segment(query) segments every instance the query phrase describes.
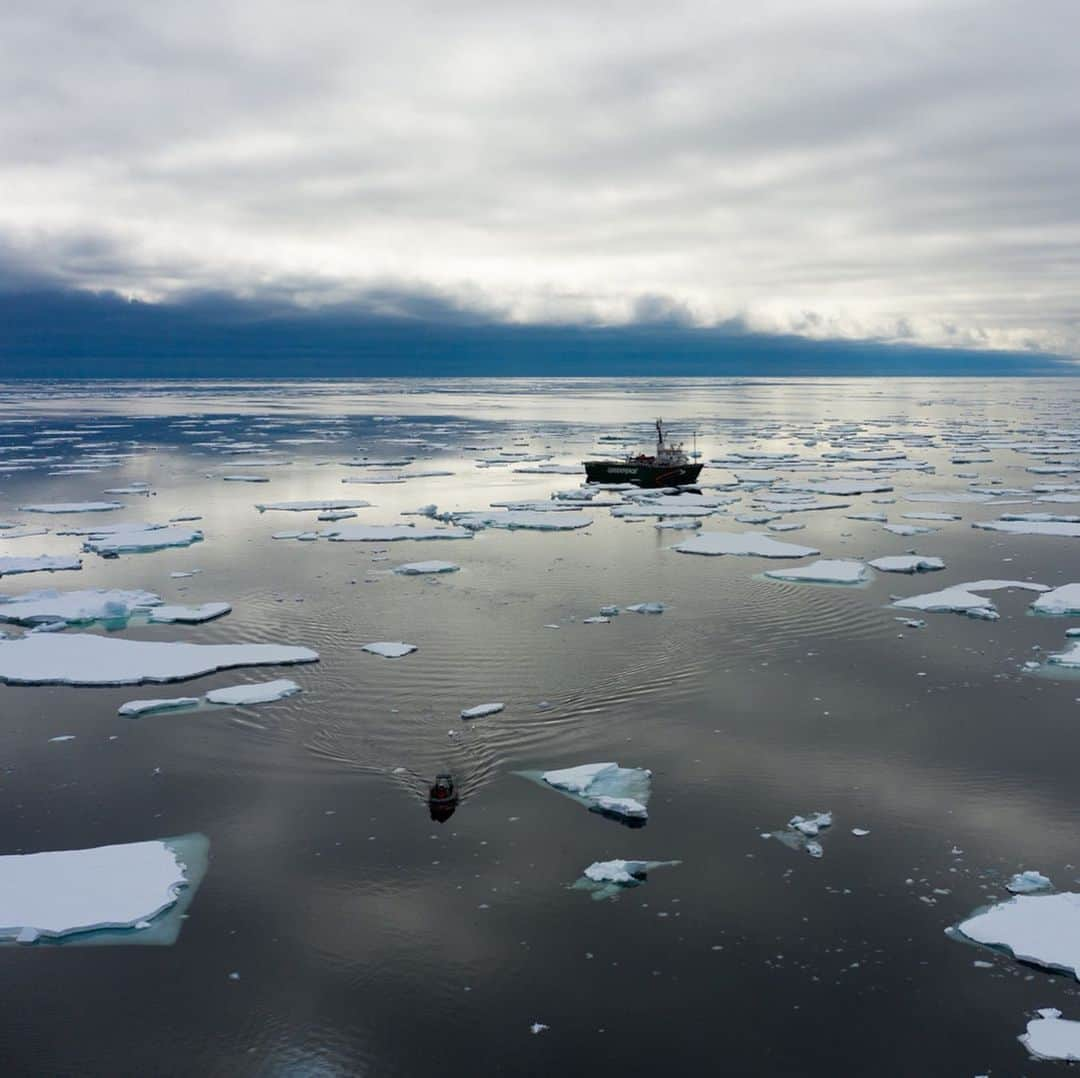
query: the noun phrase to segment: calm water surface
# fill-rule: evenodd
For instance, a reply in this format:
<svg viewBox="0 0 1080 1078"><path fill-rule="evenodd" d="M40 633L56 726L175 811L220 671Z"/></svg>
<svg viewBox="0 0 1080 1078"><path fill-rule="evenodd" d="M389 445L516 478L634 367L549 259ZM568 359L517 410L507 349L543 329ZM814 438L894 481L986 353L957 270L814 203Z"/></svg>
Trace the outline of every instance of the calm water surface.
<svg viewBox="0 0 1080 1078"><path fill-rule="evenodd" d="M1035 503L1035 484L1080 485L1078 384L1070 381L716 381L679 382L213 383L0 385L0 519L52 527L200 514L203 543L108 561L87 553L81 573L5 577L5 596L45 587L141 587L183 603L228 599L234 612L205 626L127 626L123 636L152 640L291 643L318 649L318 665L219 673L173 688L0 687L0 854L78 848L199 832L209 837L211 863L176 945L0 947L0 1030L5 1074L180 1075L670 1074L951 1075L1050 1073L1016 1042L1035 1008L1053 1006L1080 1020L1076 982L946 938L945 929L998 896L1012 872L1037 867L1062 890L1078 889L1080 679L1022 666L1062 647L1070 619L1030 617L1031 592L995 591L999 622L929 613L924 630L904 627L888 599L986 578L1080 581L1080 540L973 530L1004 512L1080 513L1080 505ZM669 549L687 535L586 507L591 526L569 533L482 531L468 541L387 544L272 541L274 531L317 526L314 514L258 513L255 502L366 497L357 523L393 523L421 505L477 510L503 500L545 500L578 477L515 473L506 452L577 464L615 434L644 446L657 413L714 460L736 453L797 453L770 471L784 479L848 475L874 463L824 463L822 453L892 448L932 469L881 473L896 490L847 498L850 508L788 515L806 528L776 537L849 559L917 551L946 559L939 574L877 574L866 587L801 586L763 579L764 559L689 557ZM631 830L514 773L609 760L654 771L648 826ZM294 677L304 692L272 705L119 718L118 705L141 697L188 694L278 676ZM570 888L590 862L618 857L681 861L610 901ZM18 512L20 503L92 499L133 481L152 484L121 513L55 519ZM743 501L704 521L703 530L765 530L735 521L755 500L753 461L706 466L701 482L734 483ZM764 837L797 813L833 811L820 861ZM933 534L901 538L849 513L925 511L959 514ZM425 790L438 770L452 771L464 796L448 822L431 820ZM984 502L905 502L910 491L956 491L992 483L1026 492ZM0 554L75 553L81 540L54 535L3 539ZM603 605L663 601L666 613L581 624ZM433 558L455 561L461 572L433 578L395 576L395 564ZM361 652L369 640L406 640L420 650L396 662ZM453 475L343 486L342 479L426 470ZM461 708L504 700L502 714L462 724ZM341 465L359 455L416 462L372 470ZM266 474L266 484L223 482L227 474ZM1025 471L1061 460L1056 476Z"/></svg>

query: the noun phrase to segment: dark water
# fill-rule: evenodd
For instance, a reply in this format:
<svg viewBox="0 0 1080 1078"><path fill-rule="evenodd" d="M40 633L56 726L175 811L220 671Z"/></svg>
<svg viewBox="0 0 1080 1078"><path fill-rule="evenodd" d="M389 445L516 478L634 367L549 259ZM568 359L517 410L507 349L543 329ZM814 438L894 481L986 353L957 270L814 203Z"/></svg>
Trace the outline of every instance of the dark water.
<svg viewBox="0 0 1080 1078"><path fill-rule="evenodd" d="M1056 584L1080 580L1080 540L974 531L969 523L1008 512L1080 512L1078 504L904 503L904 491L1071 482L1024 468L1080 456L1076 382L1063 381L556 383L520 382L0 386L0 460L57 457L0 474L0 519L52 527L201 513L206 540L189 548L106 560L86 554L82 572L4 578L4 595L48 587L143 587L178 602L231 601L233 614L202 626L128 626L136 639L299 643L321 652L318 665L221 673L179 686L130 688L0 687L0 854L76 848L199 832L209 837L211 865L174 947L11 946L0 949L0 1034L6 1074L296 1075L551 1074L1007 1075L1050 1072L1016 1042L1034 1008L1053 1006L1080 1020L1076 982L946 938L945 929L997 896L1012 872L1037 867L1062 890L1078 889L1080 678L1021 669L1037 652L1060 650L1070 619L1028 616L1029 592L992 592L1000 622L929 613L922 631L901 626L887 599L994 576ZM752 448L810 459L870 437L936 469L895 473L895 492L851 497L851 509L790 515L806 529L775 537L850 559L908 552L941 555L946 571L914 577L883 573L859 589L787 584L762 579L763 559L686 557L668 549L687 535L589 510L590 528L563 534L483 530L472 541L385 544L271 541L272 531L314 526L314 514L257 513L255 502L340 497L369 499L356 522L390 523L424 503L475 510L504 499L541 499L580 480L475 466L501 449L578 462L609 432L646 441L654 413L697 435L705 459ZM654 771L648 826L627 829L513 773L603 760ZM115 709L127 699L185 694L278 676L294 677L305 692L274 704L121 719ZM618 857L682 861L607 902L569 888L590 862ZM122 513L52 519L17 512L19 503L89 499L136 480L154 487ZM798 813L830 809L836 818L819 861L761 837ZM412 467L455 474L388 485L341 485L364 470L337 464L358 454L420 457ZM930 511L961 514L933 535L900 538L845 513ZM447 768L464 794L451 820L433 823L424 798L428 782ZM52 535L3 540L0 554L73 553L81 541ZM663 616L620 615L609 625L580 624L603 604L667 603ZM462 571L433 579L393 576L393 565L430 558L453 560ZM407 659L385 661L358 650L371 639L417 643ZM221 481L268 457L284 462L259 486ZM123 456L98 472L49 476L100 451ZM488 700L506 701L505 712L465 725L457 712ZM753 494L702 530L764 530L736 523ZM702 481L731 479L731 467L709 466Z"/></svg>

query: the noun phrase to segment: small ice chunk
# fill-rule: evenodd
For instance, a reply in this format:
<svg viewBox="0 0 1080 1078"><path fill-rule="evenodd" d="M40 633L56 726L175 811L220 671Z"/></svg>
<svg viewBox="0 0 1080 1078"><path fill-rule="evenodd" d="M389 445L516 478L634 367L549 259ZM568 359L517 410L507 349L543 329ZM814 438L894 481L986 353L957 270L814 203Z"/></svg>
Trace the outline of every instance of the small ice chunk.
<svg viewBox="0 0 1080 1078"><path fill-rule="evenodd" d="M864 837L870 834L870 832L868 829L858 828L852 828L851 831L852 835L859 837Z"/></svg>
<svg viewBox="0 0 1080 1078"><path fill-rule="evenodd" d="M626 611L642 614L662 614L665 610L665 604L661 602L644 602L627 606Z"/></svg>
<svg viewBox="0 0 1080 1078"><path fill-rule="evenodd" d="M1005 886L1012 894L1027 894L1047 890L1053 886L1050 878L1035 870L1026 870L1012 876Z"/></svg>
<svg viewBox="0 0 1080 1078"><path fill-rule="evenodd" d="M943 570L946 566L942 558L916 555L897 555L877 558L868 562L872 567L883 572L915 573L920 572Z"/></svg>
<svg viewBox="0 0 1080 1078"><path fill-rule="evenodd" d="M118 710L118 714L127 717L138 717L146 714L183 709L197 706L201 702L199 697L179 697L175 698L147 699L125 702Z"/></svg>
<svg viewBox="0 0 1080 1078"><path fill-rule="evenodd" d="M583 619L582 624L609 624L611 620L610 617L602 615L595 616L591 616Z"/></svg>
<svg viewBox="0 0 1080 1078"><path fill-rule="evenodd" d="M460 567L456 564L444 561L433 560L401 564L393 570L396 574L405 575L443 574L459 571Z"/></svg>
<svg viewBox="0 0 1080 1078"><path fill-rule="evenodd" d="M362 646L361 650L386 658L399 658L418 650L416 645L400 642L384 642L370 643Z"/></svg>
<svg viewBox="0 0 1080 1078"><path fill-rule="evenodd" d="M817 836L820 830L831 826L833 821L832 812L814 813L805 817L796 815L789 821L788 826L810 837Z"/></svg>
<svg viewBox="0 0 1080 1078"><path fill-rule="evenodd" d="M1080 1062L1080 1021L1062 1019L1060 1011L1054 1008L1043 1008L1037 1012L1039 1017L1027 1023L1027 1032L1018 1038L1033 1059Z"/></svg>
<svg viewBox="0 0 1080 1078"><path fill-rule="evenodd" d="M221 602L212 602L192 607L180 605L164 605L155 607L150 610L149 620L153 623L174 623L197 624L202 623L215 619L231 612L232 608L229 603Z"/></svg>
<svg viewBox="0 0 1080 1078"><path fill-rule="evenodd" d="M482 717L498 713L504 710L504 703L498 702L477 705L460 711L460 718L465 720Z"/></svg>
<svg viewBox="0 0 1080 1078"><path fill-rule="evenodd" d="M299 685L289 679L276 679L268 682L242 685L211 690L205 695L208 703L230 705L251 705L277 701L302 691Z"/></svg>

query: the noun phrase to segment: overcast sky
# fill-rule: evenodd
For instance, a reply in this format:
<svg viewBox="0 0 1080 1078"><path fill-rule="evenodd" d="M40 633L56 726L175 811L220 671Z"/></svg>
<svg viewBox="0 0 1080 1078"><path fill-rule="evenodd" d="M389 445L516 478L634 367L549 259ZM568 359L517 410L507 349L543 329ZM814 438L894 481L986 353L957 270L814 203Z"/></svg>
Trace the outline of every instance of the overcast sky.
<svg viewBox="0 0 1080 1078"><path fill-rule="evenodd" d="M890 0L744 0L738 3L470 0L368 2L189 0L171 5L121 0L12 0L0 13L0 281L45 280L155 299L211 288L322 305L356 297L394 309L396 298L418 292L501 320L611 322L672 319L707 325L734 318L755 329L982 347L1035 348L1080 355L1080 4L1075 0Z"/></svg>

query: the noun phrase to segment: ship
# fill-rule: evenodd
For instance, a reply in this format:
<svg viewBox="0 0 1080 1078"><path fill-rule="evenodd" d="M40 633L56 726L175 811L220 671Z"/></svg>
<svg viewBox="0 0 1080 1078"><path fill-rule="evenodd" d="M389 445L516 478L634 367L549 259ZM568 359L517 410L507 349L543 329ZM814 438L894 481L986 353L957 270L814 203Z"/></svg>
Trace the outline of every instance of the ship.
<svg viewBox="0 0 1080 1078"><path fill-rule="evenodd" d="M687 485L695 483L703 467L702 463L694 463L681 444L669 444L665 439L663 420L657 419L655 424L657 435L657 447L654 455L628 455L620 459L583 461L587 482L610 484L630 483L642 487L670 487Z"/></svg>

